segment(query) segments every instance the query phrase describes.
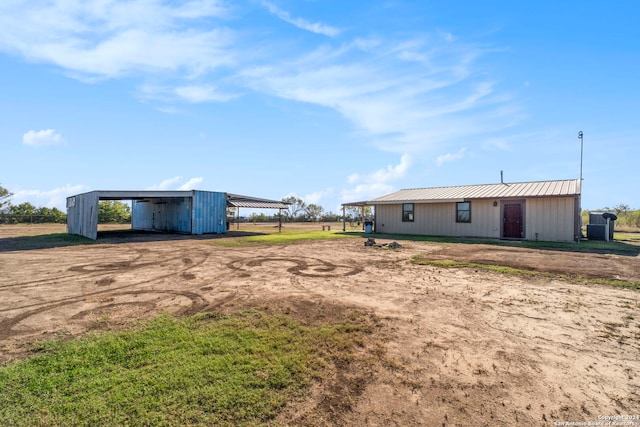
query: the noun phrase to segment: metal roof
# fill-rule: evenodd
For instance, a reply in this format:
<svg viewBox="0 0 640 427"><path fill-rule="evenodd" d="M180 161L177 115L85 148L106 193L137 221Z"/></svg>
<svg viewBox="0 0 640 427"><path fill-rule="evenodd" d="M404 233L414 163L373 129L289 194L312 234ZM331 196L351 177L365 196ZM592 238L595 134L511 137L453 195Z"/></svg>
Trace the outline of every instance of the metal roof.
<svg viewBox="0 0 640 427"><path fill-rule="evenodd" d="M473 185L426 188L406 189L373 199L367 203L371 205L391 203L412 202L420 202L424 203L435 202L454 202L472 199L489 199L524 198L576 196L581 194L580 179L563 180L528 182Z"/></svg>
<svg viewBox="0 0 640 427"><path fill-rule="evenodd" d="M257 198L253 197L233 194L227 194L228 198L227 202L228 206L241 208L270 209L287 209L290 204L284 202L266 199Z"/></svg>
<svg viewBox="0 0 640 427"><path fill-rule="evenodd" d="M84 194L88 194L92 193L96 194L99 200L133 200L156 199L161 199L185 197L192 197L194 194L194 190L181 191L165 190L137 190L131 191L125 190L123 191L119 190L115 191L109 190L95 190ZM234 207L265 209L287 209L290 204L279 201L227 193L226 192L228 205Z"/></svg>
<svg viewBox="0 0 640 427"><path fill-rule="evenodd" d="M132 191L124 190L125 191L118 190L114 191L110 190L97 190L75 195L77 196L93 193L97 195L100 200L137 200L151 198L166 198L189 197L193 195L193 191L176 191L154 190L142 190L138 191L136 190Z"/></svg>

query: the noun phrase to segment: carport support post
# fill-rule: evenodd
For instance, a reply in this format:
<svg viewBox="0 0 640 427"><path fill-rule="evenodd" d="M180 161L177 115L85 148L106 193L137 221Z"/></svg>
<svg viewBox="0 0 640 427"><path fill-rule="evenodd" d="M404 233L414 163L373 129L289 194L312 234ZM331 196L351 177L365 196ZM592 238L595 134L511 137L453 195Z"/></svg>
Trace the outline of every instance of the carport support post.
<svg viewBox="0 0 640 427"><path fill-rule="evenodd" d="M237 225L237 230L241 229L240 228L240 209L238 206L237 211L236 221Z"/></svg>
<svg viewBox="0 0 640 427"><path fill-rule="evenodd" d="M344 204L342 208L343 212L343 232L346 232L346 216L345 212L346 212Z"/></svg>
<svg viewBox="0 0 640 427"><path fill-rule="evenodd" d="M278 212L278 216L279 224L278 222L279 233L281 233L282 225L282 208L279 208Z"/></svg>

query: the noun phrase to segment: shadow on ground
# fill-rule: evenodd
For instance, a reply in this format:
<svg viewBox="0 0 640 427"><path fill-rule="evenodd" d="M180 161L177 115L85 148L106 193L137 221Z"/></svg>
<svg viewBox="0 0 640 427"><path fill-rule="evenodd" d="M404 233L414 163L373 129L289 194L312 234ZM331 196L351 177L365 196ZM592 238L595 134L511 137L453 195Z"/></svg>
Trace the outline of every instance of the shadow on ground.
<svg viewBox="0 0 640 427"><path fill-rule="evenodd" d="M222 238L228 238L261 235L266 233L238 231L230 231L225 234L207 234L201 235L181 234L127 229L129 230L119 230L99 231L97 240L92 240L82 236L61 233L39 234L41 235L0 238L0 252L18 251L44 249L74 246L101 244L117 244L139 242L154 242L188 240L201 240L205 241Z"/></svg>

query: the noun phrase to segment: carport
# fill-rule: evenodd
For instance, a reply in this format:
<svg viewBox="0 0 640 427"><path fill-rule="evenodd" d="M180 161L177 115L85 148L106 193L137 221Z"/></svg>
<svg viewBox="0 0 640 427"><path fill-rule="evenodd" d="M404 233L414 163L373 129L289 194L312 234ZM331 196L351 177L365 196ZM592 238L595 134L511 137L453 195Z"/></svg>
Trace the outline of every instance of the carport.
<svg viewBox="0 0 640 427"><path fill-rule="evenodd" d="M104 191L98 190L67 197L67 233L80 235L95 240L97 236L99 202L103 200L132 201L132 229L189 234L199 234L212 233L221 234L227 232L227 207L245 207L265 209L287 209L287 204L280 201L216 192L195 190L181 191Z"/></svg>

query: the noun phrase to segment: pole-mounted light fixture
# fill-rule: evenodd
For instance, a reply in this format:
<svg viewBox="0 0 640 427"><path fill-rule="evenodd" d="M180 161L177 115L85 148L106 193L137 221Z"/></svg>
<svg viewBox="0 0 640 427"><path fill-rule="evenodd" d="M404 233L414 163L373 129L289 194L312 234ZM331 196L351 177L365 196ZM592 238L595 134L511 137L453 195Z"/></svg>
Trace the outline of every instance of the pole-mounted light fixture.
<svg viewBox="0 0 640 427"><path fill-rule="evenodd" d="M583 178L583 133L584 132L580 131L578 133L578 138L580 139L581 143L581 149L580 168L580 182L582 182Z"/></svg>

